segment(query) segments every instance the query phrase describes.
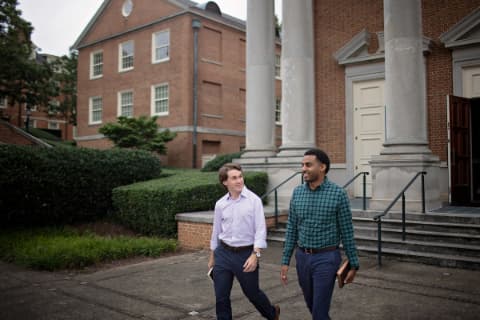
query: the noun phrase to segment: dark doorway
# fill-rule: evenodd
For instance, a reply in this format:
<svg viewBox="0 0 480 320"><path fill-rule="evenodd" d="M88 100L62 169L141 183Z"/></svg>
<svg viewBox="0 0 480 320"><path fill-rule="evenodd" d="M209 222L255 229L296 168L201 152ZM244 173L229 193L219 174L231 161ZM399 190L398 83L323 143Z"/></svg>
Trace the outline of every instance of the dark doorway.
<svg viewBox="0 0 480 320"><path fill-rule="evenodd" d="M480 98L470 99L453 96L449 96L449 122L450 144L449 159L451 205L470 206L475 206L480 205L480 102Z"/></svg>
<svg viewBox="0 0 480 320"><path fill-rule="evenodd" d="M449 122L450 144L449 166L450 170L450 182L451 204L456 205L468 205L471 201L471 153L470 138L471 132L470 128L471 122L471 115L470 117L471 106L470 99L453 96L449 96Z"/></svg>
<svg viewBox="0 0 480 320"><path fill-rule="evenodd" d="M472 165L472 202L476 204L480 204L480 98L471 99L471 143Z"/></svg>

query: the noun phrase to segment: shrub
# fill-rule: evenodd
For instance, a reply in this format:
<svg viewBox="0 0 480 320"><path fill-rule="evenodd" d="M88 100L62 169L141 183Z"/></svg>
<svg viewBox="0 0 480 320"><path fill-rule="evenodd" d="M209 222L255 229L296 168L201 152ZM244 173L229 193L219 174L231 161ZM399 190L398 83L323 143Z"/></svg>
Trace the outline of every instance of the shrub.
<svg viewBox="0 0 480 320"><path fill-rule="evenodd" d="M111 195L112 188L158 177L160 173L160 164L157 158L145 151L118 150L98 150L78 148L56 148L46 149L35 147L0 145L0 167L2 171L0 178L0 189L2 193L0 200L0 221L3 226L12 225L39 225L68 223L78 221L90 221L104 216L112 208Z"/></svg>
<svg viewBox="0 0 480 320"><path fill-rule="evenodd" d="M227 192L219 183L217 173L210 172L204 173L198 171L188 170L171 176L139 183L114 189L112 196L116 211L113 217L120 223L140 233L161 235L170 237L176 235L176 224L175 217L177 213L198 211L213 210L216 201ZM268 184L268 174L261 172L245 172L245 185L258 195L264 195Z"/></svg>
<svg viewBox="0 0 480 320"><path fill-rule="evenodd" d="M213 159L207 162L203 168L200 170L204 172L218 171L224 164L229 163L233 161L233 159L240 158L243 152L239 152L235 153L227 154L217 156Z"/></svg>

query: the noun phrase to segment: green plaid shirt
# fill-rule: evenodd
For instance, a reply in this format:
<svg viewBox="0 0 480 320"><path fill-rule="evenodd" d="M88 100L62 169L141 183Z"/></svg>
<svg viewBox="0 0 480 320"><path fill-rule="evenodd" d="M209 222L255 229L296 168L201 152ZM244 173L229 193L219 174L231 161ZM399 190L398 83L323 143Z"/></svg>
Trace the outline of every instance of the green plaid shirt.
<svg viewBox="0 0 480 320"><path fill-rule="evenodd" d="M314 190L311 190L307 183L295 188L291 199L285 243L282 260L282 265L289 265L293 250L297 246L307 248L322 248L339 245L341 241L352 267L357 268L359 263L355 246L352 217L349 200L345 190L330 181L326 176L324 182Z"/></svg>

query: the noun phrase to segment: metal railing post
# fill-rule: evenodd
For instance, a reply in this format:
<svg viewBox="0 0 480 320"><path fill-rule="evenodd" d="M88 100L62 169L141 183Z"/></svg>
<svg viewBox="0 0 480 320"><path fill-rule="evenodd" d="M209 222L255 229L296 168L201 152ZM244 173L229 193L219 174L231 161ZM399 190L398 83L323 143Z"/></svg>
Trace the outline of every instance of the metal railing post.
<svg viewBox="0 0 480 320"><path fill-rule="evenodd" d="M425 207L425 187L424 176L426 172L422 172L421 179L422 196L422 213L424 213L426 212Z"/></svg>
<svg viewBox="0 0 480 320"><path fill-rule="evenodd" d="M274 193L275 199L275 228L278 229L278 195L277 190L276 188Z"/></svg>
<svg viewBox="0 0 480 320"><path fill-rule="evenodd" d="M366 176L367 172L363 172L363 209L365 212L366 208Z"/></svg>
<svg viewBox="0 0 480 320"><path fill-rule="evenodd" d="M406 229L405 224L406 220L405 213L405 192L403 192L402 195L402 240L405 241L406 239Z"/></svg>
<svg viewBox="0 0 480 320"><path fill-rule="evenodd" d="M378 242L377 259L378 263L378 267L380 267L382 265L381 256L382 246L381 241L382 243L381 236L381 216L377 221Z"/></svg>

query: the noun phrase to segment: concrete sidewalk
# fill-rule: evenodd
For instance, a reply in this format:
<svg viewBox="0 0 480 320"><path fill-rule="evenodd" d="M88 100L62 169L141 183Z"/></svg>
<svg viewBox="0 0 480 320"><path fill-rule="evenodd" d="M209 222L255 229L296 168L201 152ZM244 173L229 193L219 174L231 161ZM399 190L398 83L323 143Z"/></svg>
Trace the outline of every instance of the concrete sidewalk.
<svg viewBox="0 0 480 320"><path fill-rule="evenodd" d="M0 319L30 320L37 319L179 319L215 319L215 304L212 284L205 274L208 252L203 251L167 257L126 266L117 267L88 274L59 272L55 273L30 271L11 265L0 263ZM382 269L377 270L374 258L361 257L361 268L354 284L335 290L331 311L332 319L480 319L480 271L452 269L386 260ZM278 244L271 244L261 262L261 286L273 303L281 305L281 319L297 320L310 318L297 282L294 267L290 272L290 282L286 288L280 284L279 276L281 249ZM245 320L261 319L259 315L243 295L237 283L235 283L232 295L234 319Z"/></svg>

